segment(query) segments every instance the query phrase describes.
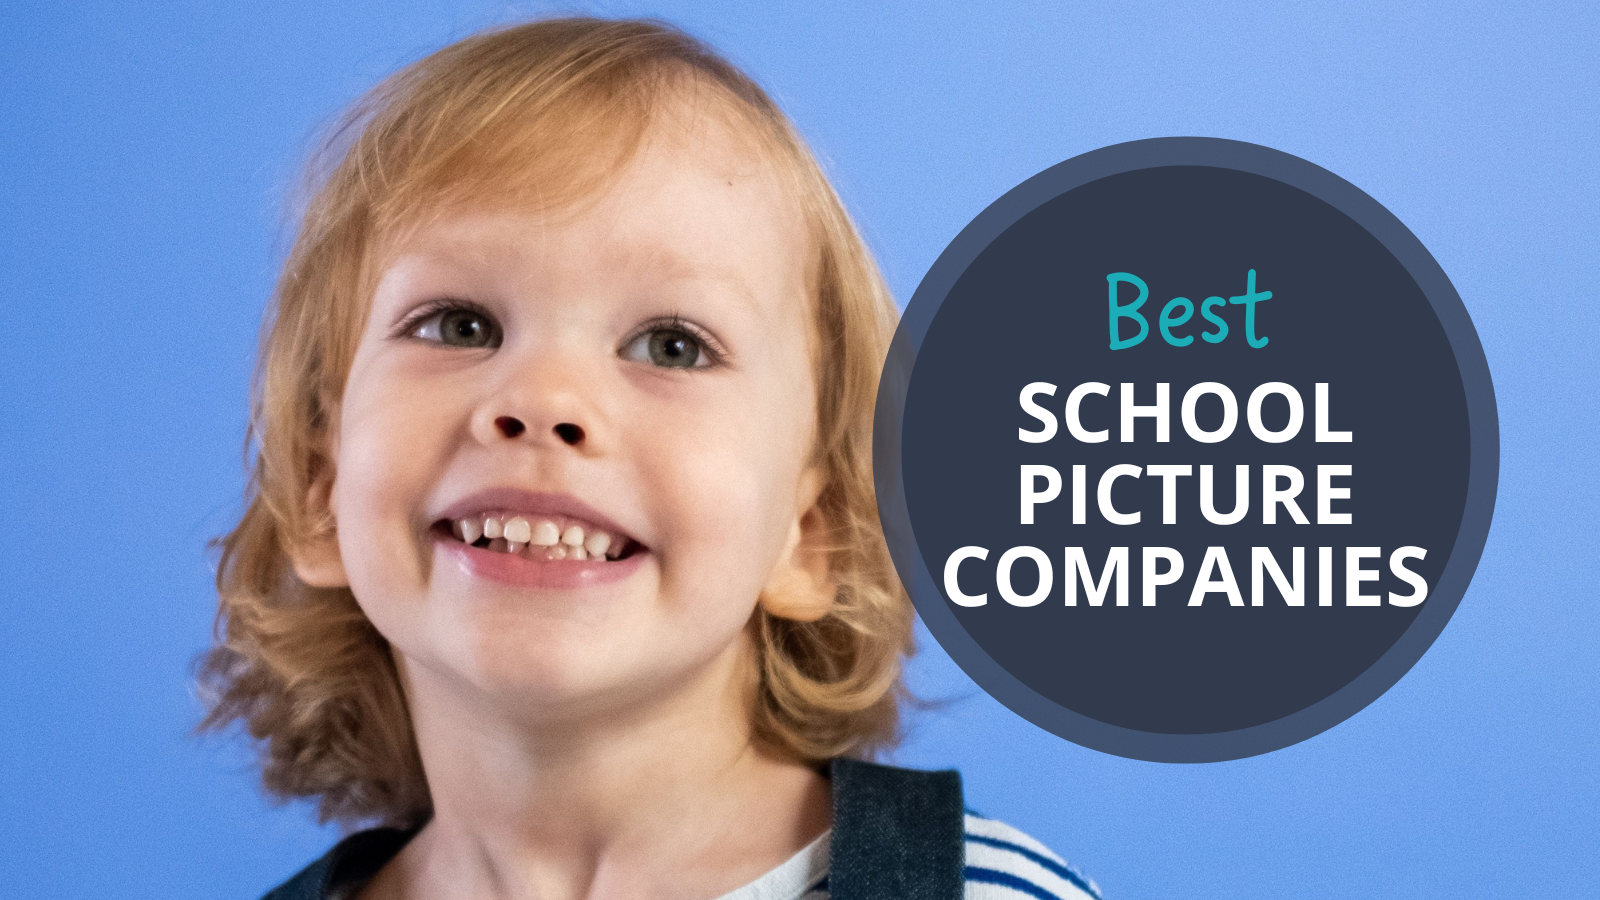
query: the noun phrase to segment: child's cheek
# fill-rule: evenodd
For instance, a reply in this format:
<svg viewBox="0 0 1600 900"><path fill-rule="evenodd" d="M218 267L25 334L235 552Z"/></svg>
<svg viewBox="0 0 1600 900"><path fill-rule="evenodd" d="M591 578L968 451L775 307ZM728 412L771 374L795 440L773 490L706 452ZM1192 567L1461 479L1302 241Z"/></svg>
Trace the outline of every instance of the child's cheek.
<svg viewBox="0 0 1600 900"><path fill-rule="evenodd" d="M691 411L679 408L677 424L668 430L672 438L645 452L656 462L648 479L654 486L652 504L671 539L661 548L662 575L670 583L684 578L699 583L711 578L715 591L743 597L752 604L786 535L797 475L792 438L785 423L753 414L765 407L749 403L760 398L760 392L746 391L744 397L726 396L721 403L701 403Z"/></svg>
<svg viewBox="0 0 1600 900"><path fill-rule="evenodd" d="M435 436L447 425L439 420L447 411L434 403L423 385L414 384L378 367L354 368L341 413L339 453L334 491L334 510L339 529L341 555L354 592L364 604L376 597L400 595L403 585L418 583L422 578L418 528L415 512L432 476L442 444Z"/></svg>

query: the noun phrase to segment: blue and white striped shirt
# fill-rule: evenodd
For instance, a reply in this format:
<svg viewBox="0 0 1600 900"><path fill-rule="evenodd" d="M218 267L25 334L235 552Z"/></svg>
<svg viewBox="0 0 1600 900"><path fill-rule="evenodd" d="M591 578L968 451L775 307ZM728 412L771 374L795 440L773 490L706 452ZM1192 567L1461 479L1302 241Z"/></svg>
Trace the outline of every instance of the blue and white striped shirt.
<svg viewBox="0 0 1600 900"><path fill-rule="evenodd" d="M1007 824L968 813L965 818L964 900L1102 900L1097 886L1041 843ZM831 834L829 830L784 863L750 883L716 900L828 900L827 869Z"/></svg>

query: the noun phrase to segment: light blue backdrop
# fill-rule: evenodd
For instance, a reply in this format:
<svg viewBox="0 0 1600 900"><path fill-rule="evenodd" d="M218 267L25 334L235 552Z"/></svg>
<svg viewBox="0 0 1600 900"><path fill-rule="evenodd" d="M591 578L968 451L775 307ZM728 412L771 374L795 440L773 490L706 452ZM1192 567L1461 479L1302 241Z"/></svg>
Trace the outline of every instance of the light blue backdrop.
<svg viewBox="0 0 1600 900"><path fill-rule="evenodd" d="M1600 841L1600 604L1596 604L1597 274L1598 17L1592 4L983 3L964 8L852 3L603 5L589 11L667 16L720 46L768 86L813 142L904 300L949 239L996 196L1050 164L1105 144L1162 135L1212 135L1266 144L1323 165L1375 196L1422 238L1454 281L1481 333L1498 392L1503 453L1498 512L1476 579L1450 626L1413 671L1376 704L1326 734L1266 757L1199 767L1132 762L1081 749L1034 728L980 694L925 635L912 682L924 694L965 698L916 722L901 763L962 767L972 804L1038 835L1098 879L1110 898L1594 896ZM391 69L484 25L550 11L544 4L385 2L358 4L43 4L0 12L0 556L8 567L0 594L0 881L9 897L256 897L334 840L302 807L274 808L259 799L240 745L186 737L199 712L185 669L207 642L214 604L205 542L237 514L246 390L259 316L283 248L280 205L314 127Z"/></svg>

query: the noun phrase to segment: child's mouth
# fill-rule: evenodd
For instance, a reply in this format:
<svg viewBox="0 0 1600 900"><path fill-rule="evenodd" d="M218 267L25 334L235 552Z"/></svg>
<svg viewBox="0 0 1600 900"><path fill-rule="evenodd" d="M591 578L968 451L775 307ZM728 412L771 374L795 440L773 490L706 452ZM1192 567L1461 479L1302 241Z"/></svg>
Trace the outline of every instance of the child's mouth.
<svg viewBox="0 0 1600 900"><path fill-rule="evenodd" d="M613 534L592 524L560 516L493 515L487 514L455 519L442 519L434 523L433 531L441 537L476 548L538 562L574 561L613 562L628 559L644 548L637 541L625 535Z"/></svg>

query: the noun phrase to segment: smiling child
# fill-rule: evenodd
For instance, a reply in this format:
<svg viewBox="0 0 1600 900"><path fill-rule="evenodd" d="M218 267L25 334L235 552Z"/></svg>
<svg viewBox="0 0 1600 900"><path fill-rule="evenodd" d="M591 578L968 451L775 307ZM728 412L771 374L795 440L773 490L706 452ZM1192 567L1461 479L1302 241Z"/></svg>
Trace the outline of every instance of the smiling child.
<svg viewBox="0 0 1600 900"><path fill-rule="evenodd" d="M213 697L209 728L242 719L262 745L263 783L274 796L316 798L322 818L367 825L269 896L275 898L707 898L1084 897L1095 889L1047 850L1010 827L965 813L955 773L921 773L860 762L896 739L901 657L910 651L911 610L884 546L872 493L869 434L878 373L895 323L894 306L848 216L788 120L748 78L696 41L660 23L564 18L497 30L454 44L390 77L346 116L326 149L264 333L251 430L257 453L247 514L221 544L219 640L201 674Z"/></svg>

